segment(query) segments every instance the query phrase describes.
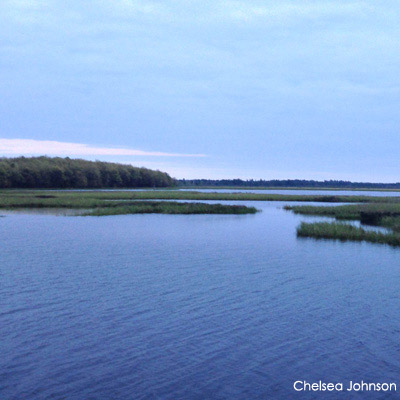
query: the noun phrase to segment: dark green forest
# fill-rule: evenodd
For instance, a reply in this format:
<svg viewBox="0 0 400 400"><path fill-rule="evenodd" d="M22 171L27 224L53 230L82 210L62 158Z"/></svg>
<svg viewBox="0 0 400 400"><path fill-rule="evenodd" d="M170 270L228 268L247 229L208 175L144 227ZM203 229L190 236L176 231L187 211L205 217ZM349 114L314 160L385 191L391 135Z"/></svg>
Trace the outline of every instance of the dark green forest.
<svg viewBox="0 0 400 400"><path fill-rule="evenodd" d="M53 158L43 156L37 157L0 158L0 188L132 188L155 187L170 187L175 185L175 180L166 173L145 168L140 168L122 164L78 159L62 158L57 157Z"/></svg>

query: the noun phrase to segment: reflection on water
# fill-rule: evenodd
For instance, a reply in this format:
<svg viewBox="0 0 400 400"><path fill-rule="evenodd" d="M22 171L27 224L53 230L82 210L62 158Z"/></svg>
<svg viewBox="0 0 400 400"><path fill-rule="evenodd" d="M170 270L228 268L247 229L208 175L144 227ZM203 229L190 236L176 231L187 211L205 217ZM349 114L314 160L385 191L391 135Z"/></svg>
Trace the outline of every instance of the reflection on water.
<svg viewBox="0 0 400 400"><path fill-rule="evenodd" d="M0 220L0 399L54 399L282 399L315 397L295 395L292 386L294 380L345 382L352 380L397 382L400 372L398 339L400 322L400 250L381 245L296 238L296 226L305 218L283 210L284 202L256 202L263 212L253 215L133 215L102 217L64 217L14 214ZM382 393L364 393L361 398L386 398ZM338 395L334 393L316 397L336 399ZM360 398L354 394L342 398Z"/></svg>

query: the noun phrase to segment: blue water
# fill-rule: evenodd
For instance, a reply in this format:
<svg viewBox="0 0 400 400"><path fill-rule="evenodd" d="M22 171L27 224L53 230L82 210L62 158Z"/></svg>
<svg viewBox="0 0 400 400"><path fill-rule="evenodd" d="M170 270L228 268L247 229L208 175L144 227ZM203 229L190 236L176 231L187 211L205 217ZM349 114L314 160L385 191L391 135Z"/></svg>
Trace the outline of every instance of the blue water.
<svg viewBox="0 0 400 400"><path fill-rule="evenodd" d="M141 215L102 217L82 217L39 215L8 215L0 220L0 399L58 399L78 400L103 399L232 399L387 398L383 393L361 394L337 394L295 393L292 386L295 380L344 382L361 380L375 382L397 382L400 391L400 250L383 245L303 239L296 239L295 228L305 218L283 210L283 203L255 202L262 213L241 216L197 215Z"/></svg>

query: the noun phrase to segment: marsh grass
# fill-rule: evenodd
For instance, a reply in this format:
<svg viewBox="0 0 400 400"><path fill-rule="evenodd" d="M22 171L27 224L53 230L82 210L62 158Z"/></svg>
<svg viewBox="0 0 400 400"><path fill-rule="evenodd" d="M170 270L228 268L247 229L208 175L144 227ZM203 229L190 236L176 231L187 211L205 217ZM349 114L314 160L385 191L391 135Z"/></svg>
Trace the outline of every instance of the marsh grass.
<svg viewBox="0 0 400 400"><path fill-rule="evenodd" d="M333 222L301 223L297 231L298 237L306 237L360 241L365 241L375 243L384 243L396 246L400 246L400 204L394 203L356 204L351 205L320 207L322 206L286 206L285 209L290 210L297 214L306 215L333 217L338 220L359 220L362 224L382 227L391 229L393 232L376 232L353 226L348 224Z"/></svg>
<svg viewBox="0 0 400 400"><path fill-rule="evenodd" d="M333 223L324 222L310 223L301 222L303 223L297 228L297 237L308 237L318 239L335 239L343 241L363 241L373 243L388 244L392 246L400 246L400 234L392 232L385 233L366 230L360 227L356 227L350 224L333 222Z"/></svg>
<svg viewBox="0 0 400 400"><path fill-rule="evenodd" d="M204 213L229 213L236 214L257 212L254 207L237 206L196 203L177 203L172 200L200 200L257 201L282 201L334 203L355 203L335 206L286 206L285 208L298 214L334 217L339 220L360 220L374 225L387 227L400 232L400 197L361 196L301 195L266 194L252 193L210 193L186 191L168 190L134 191L96 191L10 190L0 190L0 209L41 208L91 209L90 215L111 215L133 213L166 213L170 214L179 213L187 214ZM156 200L168 200L161 202L156 202Z"/></svg>
<svg viewBox="0 0 400 400"><path fill-rule="evenodd" d="M17 191L2 191L0 194L0 208L9 210L28 209L40 209L45 208L81 210L86 209L90 210L82 215L108 215L150 213L177 214L249 214L256 213L257 209L253 207L230 205L198 203L182 203L167 201L139 201L137 196L122 199L119 192L57 192Z"/></svg>
<svg viewBox="0 0 400 400"><path fill-rule="evenodd" d="M30 206L33 207L63 207L63 203L69 205L74 204L83 207L87 207L99 201L106 200L217 200L240 201L284 201L307 202L356 203L398 203L400 206L400 197L361 196L341 195L337 196L333 195L295 195L248 193L212 193L172 190L126 191L49 191L27 190L2 190L0 193L0 207Z"/></svg>
<svg viewBox="0 0 400 400"><path fill-rule="evenodd" d="M395 216L389 217L386 216L381 219L379 225L393 230L395 232L399 232L400 234L400 218L399 216Z"/></svg>
<svg viewBox="0 0 400 400"><path fill-rule="evenodd" d="M218 204L192 203L164 202L157 202L146 201L142 202L137 202L127 205L120 205L112 207L104 207L96 208L83 215L92 216L121 215L126 214L145 214L150 213L173 214L255 214L258 210L253 207L240 206L234 205L234 206Z"/></svg>
<svg viewBox="0 0 400 400"><path fill-rule="evenodd" d="M285 210L291 210L295 213L304 215L327 216L335 217L336 219L349 220L360 220L363 218L366 222L369 217L372 223L377 218L388 216L395 216L400 215L400 203L396 202L391 203L356 204L333 206L310 206L306 205L302 206L285 206Z"/></svg>

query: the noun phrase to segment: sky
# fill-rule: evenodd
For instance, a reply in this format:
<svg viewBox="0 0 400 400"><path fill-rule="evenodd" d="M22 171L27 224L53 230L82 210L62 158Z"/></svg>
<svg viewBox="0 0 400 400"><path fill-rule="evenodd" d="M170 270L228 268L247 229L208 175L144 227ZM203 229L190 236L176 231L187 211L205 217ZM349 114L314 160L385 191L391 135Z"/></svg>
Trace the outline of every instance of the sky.
<svg viewBox="0 0 400 400"><path fill-rule="evenodd" d="M400 182L400 4L398 0L377 1L315 0L270 1L246 0L165 0L161 1L117 0L0 0L0 156L37 155L62 156L127 163L166 171L176 178L333 179L382 182Z"/></svg>

